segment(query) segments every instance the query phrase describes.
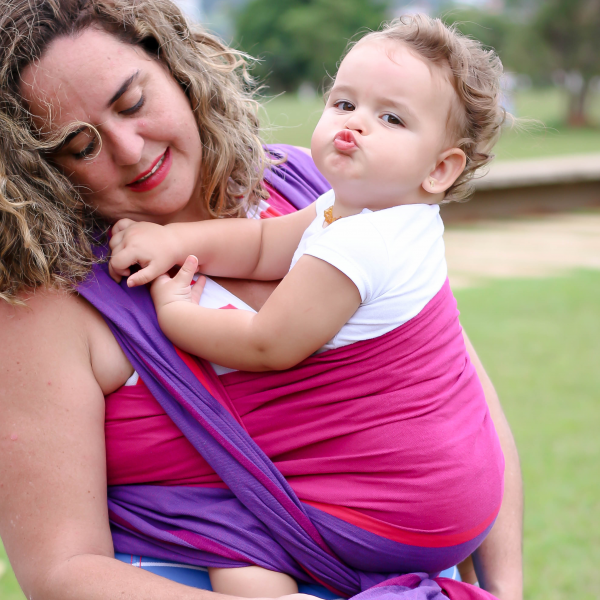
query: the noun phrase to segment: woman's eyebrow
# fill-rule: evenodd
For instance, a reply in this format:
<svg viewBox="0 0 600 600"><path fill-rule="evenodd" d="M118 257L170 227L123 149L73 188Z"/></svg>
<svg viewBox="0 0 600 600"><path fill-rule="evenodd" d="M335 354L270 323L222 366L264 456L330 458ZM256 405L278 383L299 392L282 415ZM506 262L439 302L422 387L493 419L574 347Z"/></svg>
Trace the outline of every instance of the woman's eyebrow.
<svg viewBox="0 0 600 600"><path fill-rule="evenodd" d="M107 108L109 108L126 92L137 77L139 76L140 72L138 69L135 73L124 82L113 96L112 96L107 105Z"/></svg>
<svg viewBox="0 0 600 600"><path fill-rule="evenodd" d="M67 135L65 139L59 145L55 150L56 151L60 150L66 146L77 136L87 128L85 127L80 127L75 130Z"/></svg>

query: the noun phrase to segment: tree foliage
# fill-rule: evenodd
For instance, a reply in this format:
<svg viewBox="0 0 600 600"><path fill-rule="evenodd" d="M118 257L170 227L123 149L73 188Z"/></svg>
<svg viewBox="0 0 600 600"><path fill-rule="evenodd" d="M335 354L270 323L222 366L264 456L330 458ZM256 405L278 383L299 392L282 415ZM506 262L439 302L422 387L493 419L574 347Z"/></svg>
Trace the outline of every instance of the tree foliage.
<svg viewBox="0 0 600 600"><path fill-rule="evenodd" d="M600 0L505 0L505 8L502 12L492 13L476 8L446 8L441 17L448 23L458 22L459 29L464 33L480 40L485 44L496 49L503 62L505 70L529 75L535 83L547 84L556 79L557 74L561 74L570 99L568 113L564 118L570 125L586 125L588 121L586 108L589 97L590 83L595 76L600 76Z"/></svg>
<svg viewBox="0 0 600 600"><path fill-rule="evenodd" d="M568 121L572 125L584 125L588 122L586 106L589 96L590 82L594 76L600 76L600 0L545 0L541 5L533 25L549 49L550 64L553 69L565 72L565 81L570 97Z"/></svg>
<svg viewBox="0 0 600 600"><path fill-rule="evenodd" d="M251 0L238 14L236 20L236 38L241 48L262 60L253 73L261 79L266 80L273 91L296 90L301 83L308 82L319 88L327 75L335 73L338 62L349 40L359 32L377 28L387 16L388 0Z"/></svg>

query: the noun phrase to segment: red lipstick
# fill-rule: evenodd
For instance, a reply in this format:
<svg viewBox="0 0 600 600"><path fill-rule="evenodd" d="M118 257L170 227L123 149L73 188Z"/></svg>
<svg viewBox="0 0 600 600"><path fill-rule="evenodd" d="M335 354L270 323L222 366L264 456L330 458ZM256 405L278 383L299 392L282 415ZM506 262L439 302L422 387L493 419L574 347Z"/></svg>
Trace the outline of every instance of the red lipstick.
<svg viewBox="0 0 600 600"><path fill-rule="evenodd" d="M337 133L334 138L333 142L336 149L341 152L351 152L358 147L354 134L350 130L346 129Z"/></svg>
<svg viewBox="0 0 600 600"><path fill-rule="evenodd" d="M157 158L149 169L139 175L131 182L125 185L134 192L145 192L153 189L162 183L167 176L172 165L172 156L169 146L164 154Z"/></svg>

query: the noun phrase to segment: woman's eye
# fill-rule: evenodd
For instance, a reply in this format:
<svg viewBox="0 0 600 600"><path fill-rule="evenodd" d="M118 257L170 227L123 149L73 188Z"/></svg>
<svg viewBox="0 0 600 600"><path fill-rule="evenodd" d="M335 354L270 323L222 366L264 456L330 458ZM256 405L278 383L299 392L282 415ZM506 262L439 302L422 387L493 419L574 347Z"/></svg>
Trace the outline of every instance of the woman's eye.
<svg viewBox="0 0 600 600"><path fill-rule="evenodd" d="M126 115L130 115L135 113L141 109L144 104L145 100L145 98L143 94L142 94L138 102L133 106L127 109L120 111L120 114Z"/></svg>
<svg viewBox="0 0 600 600"><path fill-rule="evenodd" d="M75 159L84 159L90 156L94 151L96 142L95 138L92 138L90 142L84 149L77 153L73 155Z"/></svg>
<svg viewBox="0 0 600 600"><path fill-rule="evenodd" d="M342 100L335 103L334 102L334 107L338 108L339 110L346 111L350 112L355 110L355 108L353 104L347 101Z"/></svg>
<svg viewBox="0 0 600 600"><path fill-rule="evenodd" d="M398 125L403 126L404 124L397 116L393 114L388 113L381 116L382 120L392 125Z"/></svg>

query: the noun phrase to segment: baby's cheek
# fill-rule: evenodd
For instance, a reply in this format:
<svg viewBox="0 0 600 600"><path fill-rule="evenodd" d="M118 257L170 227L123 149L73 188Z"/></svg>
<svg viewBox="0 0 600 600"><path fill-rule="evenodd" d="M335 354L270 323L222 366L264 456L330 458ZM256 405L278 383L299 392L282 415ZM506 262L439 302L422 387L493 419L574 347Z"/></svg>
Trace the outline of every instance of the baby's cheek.
<svg viewBox="0 0 600 600"><path fill-rule="evenodd" d="M311 141L311 151L312 157L318 169L322 171L323 169L323 158L325 147L326 142L324 133L323 128L319 128L318 125L313 134Z"/></svg>

